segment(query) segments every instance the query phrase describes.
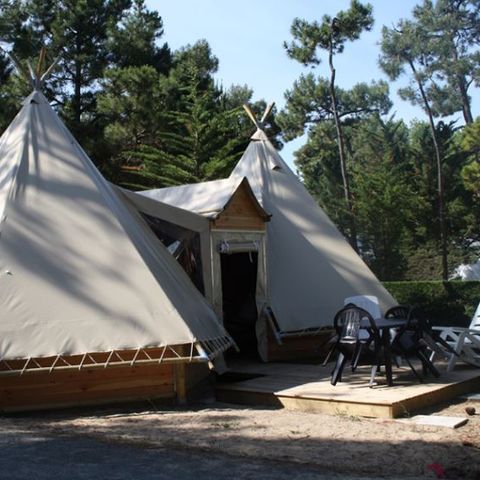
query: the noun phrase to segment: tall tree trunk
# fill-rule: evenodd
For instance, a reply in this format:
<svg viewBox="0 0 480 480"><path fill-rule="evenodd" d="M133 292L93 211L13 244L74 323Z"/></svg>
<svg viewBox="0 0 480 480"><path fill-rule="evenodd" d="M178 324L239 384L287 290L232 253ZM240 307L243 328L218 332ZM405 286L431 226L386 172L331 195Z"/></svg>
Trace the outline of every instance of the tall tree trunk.
<svg viewBox="0 0 480 480"><path fill-rule="evenodd" d="M72 104L73 116L77 132L80 128L81 116L81 102L82 70L82 64L79 59L80 58L81 48L78 37L77 36L75 48L76 54L74 65L74 76L73 80L74 88Z"/></svg>
<svg viewBox="0 0 480 480"><path fill-rule="evenodd" d="M331 38L329 48L329 64L331 73L330 82L330 93L332 105L332 110L334 118L337 136L341 170L344 192L345 202L347 207L350 233L349 238L351 246L358 252L358 248L356 224L353 209L352 195L350 190L349 181L346 163L345 146L342 127L339 120L337 100L335 92L335 78L336 72L333 63L333 49L332 40Z"/></svg>
<svg viewBox="0 0 480 480"><path fill-rule="evenodd" d="M466 83L465 79L462 75L458 74L457 77L460 92L462 100L462 109L465 122L469 124L473 123L473 117L471 109L470 100L468 96Z"/></svg>
<svg viewBox="0 0 480 480"><path fill-rule="evenodd" d="M444 281L448 280L448 259L447 238L444 199L444 185L442 164L440 151L432 111L421 80L419 78L414 64L412 60L408 61L414 75L428 115L432 138L436 157L437 171L437 182L439 210L440 235L442 254L442 277Z"/></svg>
<svg viewBox="0 0 480 480"><path fill-rule="evenodd" d="M456 73L457 82L462 102L462 110L464 118L466 124L470 124L473 123L473 115L471 109L471 102L468 96L468 92L467 83L464 75L460 73ZM453 37L451 40L452 44L452 48L454 60L458 65L458 53Z"/></svg>
<svg viewBox="0 0 480 480"><path fill-rule="evenodd" d="M73 113L73 117L77 128L79 128L81 120L81 68L76 65L76 70L74 84L74 91L72 104Z"/></svg>

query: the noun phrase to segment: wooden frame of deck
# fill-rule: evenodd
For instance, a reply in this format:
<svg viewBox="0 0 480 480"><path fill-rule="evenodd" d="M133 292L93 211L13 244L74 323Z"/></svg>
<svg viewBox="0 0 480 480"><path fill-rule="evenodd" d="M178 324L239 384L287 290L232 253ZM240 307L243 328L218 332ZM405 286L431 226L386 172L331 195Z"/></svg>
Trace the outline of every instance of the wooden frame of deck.
<svg viewBox="0 0 480 480"><path fill-rule="evenodd" d="M331 366L290 364L250 364L236 365L232 370L243 375L255 377L242 381L231 383L221 383L216 386L216 396L218 401L247 405L266 405L311 412L344 415L386 418L393 418L410 415L419 410L451 399L462 394L480 389L480 369L470 368L462 368L452 372L443 371L439 379L427 377L421 385L406 368L395 369L394 376L395 386L387 387L383 376L379 378L379 383L373 387L369 387L369 367L362 367L354 374L345 374L342 382L334 386L330 385L330 374Z"/></svg>

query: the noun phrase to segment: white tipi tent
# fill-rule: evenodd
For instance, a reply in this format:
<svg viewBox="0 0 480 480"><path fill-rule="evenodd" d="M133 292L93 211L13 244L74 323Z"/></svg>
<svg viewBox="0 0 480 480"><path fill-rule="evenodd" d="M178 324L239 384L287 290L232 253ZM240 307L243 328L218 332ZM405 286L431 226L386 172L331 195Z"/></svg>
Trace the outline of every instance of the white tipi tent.
<svg viewBox="0 0 480 480"><path fill-rule="evenodd" d="M139 192L140 195L209 217L217 204L224 204L227 188L246 178L258 201L271 218L266 224L265 256L266 260L266 303L273 311L280 332L296 332L332 324L335 313L343 306L345 298L357 295L372 295L378 297L382 311L397 303L357 254L308 192L301 182L282 159L261 128L268 110L260 123L249 113L257 128L246 151L234 169L229 179L198 184Z"/></svg>
<svg viewBox="0 0 480 480"><path fill-rule="evenodd" d="M241 159L231 174L232 179L246 177L262 205L273 217L267 225L267 258L268 298L281 330L288 331L311 328L320 325L331 324L335 313L343 306L345 298L357 295L372 295L378 297L382 311L397 303L357 254L280 156L262 130L258 129Z"/></svg>
<svg viewBox="0 0 480 480"><path fill-rule="evenodd" d="M87 355L91 352L112 352L105 363L123 363L117 352L167 346L173 353L174 346L189 345L182 357L207 359L231 346L231 341L212 310L184 272L141 219L101 175L55 113L42 93L36 89L25 101L22 109L0 139L0 363L8 370L10 360L26 360L21 369L45 367L45 363L32 360L47 357L54 359L48 368L67 367L69 363L61 360L73 355ZM183 355L175 352L168 356L180 359Z"/></svg>

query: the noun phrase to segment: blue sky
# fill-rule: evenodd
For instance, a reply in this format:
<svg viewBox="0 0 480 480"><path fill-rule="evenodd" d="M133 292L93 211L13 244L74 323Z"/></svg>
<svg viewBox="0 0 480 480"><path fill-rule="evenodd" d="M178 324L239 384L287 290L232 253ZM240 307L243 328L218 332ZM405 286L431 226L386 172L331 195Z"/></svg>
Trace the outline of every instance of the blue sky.
<svg viewBox="0 0 480 480"><path fill-rule="evenodd" d="M264 98L267 102L274 101L279 108L284 107L284 93L302 73L309 70L287 57L282 42L291 40L290 29L293 18L298 17L310 20L320 20L323 14L333 15L340 10L348 8L350 0L243 0L239 1L225 0L146 0L148 7L158 11L163 18L165 33L163 38L173 50L206 38L219 61L219 70L216 76L218 82L227 88L233 84L247 85L254 90L254 100ZM382 79L388 80L378 67L380 31L383 25L391 26L400 19L408 17L414 7L421 0L373 0L375 23L373 30L362 34L360 39L347 45L343 53L336 58L337 82L341 87L348 88L356 83ZM390 84L391 97L394 103L391 113L396 113L396 117L409 121L415 118L424 119L423 111L398 98L395 91L406 82L401 79ZM294 152L306 139L300 139L287 144L282 151L282 156L292 165ZM473 105L474 116L479 114L480 96L476 93ZM328 75L328 64L322 63L315 73ZM461 118L460 114L454 118Z"/></svg>

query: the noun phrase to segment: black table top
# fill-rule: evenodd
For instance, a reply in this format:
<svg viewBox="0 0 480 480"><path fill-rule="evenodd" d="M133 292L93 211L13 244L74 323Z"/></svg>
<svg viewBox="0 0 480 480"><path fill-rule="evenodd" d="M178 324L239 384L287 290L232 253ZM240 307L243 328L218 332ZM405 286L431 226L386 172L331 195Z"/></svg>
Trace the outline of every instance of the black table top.
<svg viewBox="0 0 480 480"><path fill-rule="evenodd" d="M376 327L380 330L384 329L397 328L403 327L407 323L407 319L395 319L379 318L374 320ZM365 329L371 328L370 322L366 319L362 319L360 324L360 328Z"/></svg>

